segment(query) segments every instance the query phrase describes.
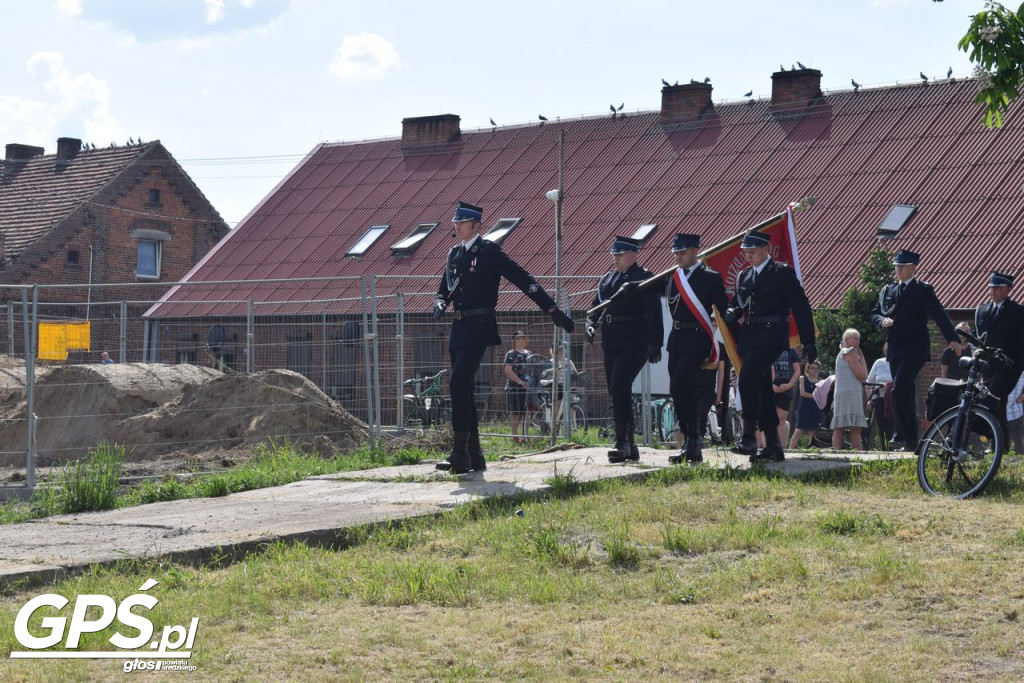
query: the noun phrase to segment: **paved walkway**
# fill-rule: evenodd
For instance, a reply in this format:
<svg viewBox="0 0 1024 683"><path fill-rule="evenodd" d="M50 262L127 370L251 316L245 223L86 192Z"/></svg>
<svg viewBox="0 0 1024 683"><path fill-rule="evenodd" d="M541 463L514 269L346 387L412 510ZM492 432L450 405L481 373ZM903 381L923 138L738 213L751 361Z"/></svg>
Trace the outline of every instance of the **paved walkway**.
<svg viewBox="0 0 1024 683"><path fill-rule="evenodd" d="M220 557L236 557L277 539L299 540L315 544L345 545L353 530L385 521L433 515L479 497L543 493L551 488L543 482L556 473L570 473L579 482L616 478L643 478L668 465L669 451L642 448L639 464L615 465L607 463L606 448L585 448L528 455L489 464L486 473L450 478L435 472L432 464L390 467L315 477L282 486L211 498L172 501L103 512L59 516L20 524L0 525L0 584L49 582L93 564L110 564L119 560L163 557L182 561L201 562ZM896 457L892 454L859 453L846 458L790 454L784 462L765 465L788 475L852 467L854 461ZM708 466L749 468L748 458L709 448L704 453Z"/></svg>

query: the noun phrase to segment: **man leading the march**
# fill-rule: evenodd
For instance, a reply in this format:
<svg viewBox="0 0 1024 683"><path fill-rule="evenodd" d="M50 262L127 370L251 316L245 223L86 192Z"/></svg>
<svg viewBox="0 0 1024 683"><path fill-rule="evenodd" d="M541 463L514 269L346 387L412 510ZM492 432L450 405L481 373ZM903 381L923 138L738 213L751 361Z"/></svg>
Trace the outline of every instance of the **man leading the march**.
<svg viewBox="0 0 1024 683"><path fill-rule="evenodd" d="M497 243L480 238L483 208L460 201L452 219L455 233L461 243L449 251L433 308L436 319L440 319L450 302L453 306L454 313L449 342L449 352L452 365L450 388L452 407L453 448L447 460L437 463L436 468L459 474L487 469L479 441L478 420L474 397L475 378L486 348L502 343L497 332L496 309L500 281L503 277L522 291L553 319L554 324L570 333L574 330L573 321L557 307L554 301L530 274L504 253Z"/></svg>
<svg viewBox="0 0 1024 683"><path fill-rule="evenodd" d="M733 451L750 457L752 462L784 460L784 452L778 436L778 417L775 407L771 371L774 361L789 345L790 313L794 317L805 354L810 362L817 359L813 316L810 304L794 269L770 258L770 237L752 229L745 235L740 249L750 265L739 272L734 296L723 317L737 338L737 347L742 363L739 375L739 388L743 411L743 430L741 442ZM759 428L765 435L765 448L757 450L756 433Z"/></svg>

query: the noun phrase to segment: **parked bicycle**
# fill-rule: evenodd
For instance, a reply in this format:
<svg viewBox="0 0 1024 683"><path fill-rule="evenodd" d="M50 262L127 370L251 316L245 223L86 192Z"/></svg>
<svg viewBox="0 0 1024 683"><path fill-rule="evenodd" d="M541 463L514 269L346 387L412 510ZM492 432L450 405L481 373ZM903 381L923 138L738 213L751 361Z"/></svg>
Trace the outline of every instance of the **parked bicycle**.
<svg viewBox="0 0 1024 683"><path fill-rule="evenodd" d="M408 428L426 428L432 426L436 427L450 420L450 404L443 394L443 384L442 379L447 370L442 368L437 374L406 380L402 383L404 387L409 387L412 393L403 394L403 417L402 426Z"/></svg>
<svg viewBox="0 0 1024 683"><path fill-rule="evenodd" d="M538 383L538 390L533 394L532 399L536 407L530 410L529 417L529 428L531 433L535 435L550 435L551 421L551 389L552 379L541 379ZM578 429L586 431L588 424L585 411L582 405L582 398L575 390L570 393L569 420L570 432ZM589 371L573 372L571 379L573 388L579 386L582 379L587 375ZM560 413L557 418L559 426L563 417Z"/></svg>
<svg viewBox="0 0 1024 683"><path fill-rule="evenodd" d="M962 499L981 493L996 476L1005 447L1005 436L998 420L991 409L981 404L991 395L982 378L993 360L1013 366L1001 349L987 346L983 339L959 332L978 347L972 356L959 359L960 366L969 369L968 377L963 383L959 404L938 415L918 445L917 474L920 485L928 493Z"/></svg>

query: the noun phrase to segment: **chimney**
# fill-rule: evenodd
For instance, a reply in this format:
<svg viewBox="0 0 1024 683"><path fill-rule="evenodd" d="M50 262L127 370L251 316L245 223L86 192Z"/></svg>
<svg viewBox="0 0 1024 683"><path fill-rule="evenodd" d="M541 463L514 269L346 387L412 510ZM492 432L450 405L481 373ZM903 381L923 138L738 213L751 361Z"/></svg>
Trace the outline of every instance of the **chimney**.
<svg viewBox="0 0 1024 683"><path fill-rule="evenodd" d="M460 136L460 116L452 114L409 118L402 119L402 147L442 145L452 142Z"/></svg>
<svg viewBox="0 0 1024 683"><path fill-rule="evenodd" d="M29 145L14 143L10 143L6 145L5 161L25 161L44 154L44 148Z"/></svg>
<svg viewBox="0 0 1024 683"><path fill-rule="evenodd" d="M712 106L711 98L712 88L711 83L691 82L687 84L662 87L662 103L660 117L662 121L694 118L705 114Z"/></svg>
<svg viewBox="0 0 1024 683"><path fill-rule="evenodd" d="M66 162L76 156L81 149L82 141L79 139L67 137L61 137L57 139L56 163Z"/></svg>
<svg viewBox="0 0 1024 683"><path fill-rule="evenodd" d="M774 113L794 113L811 105L813 101L822 97L820 86L821 78L821 70L805 68L788 71L779 71L772 74L772 87L771 108Z"/></svg>

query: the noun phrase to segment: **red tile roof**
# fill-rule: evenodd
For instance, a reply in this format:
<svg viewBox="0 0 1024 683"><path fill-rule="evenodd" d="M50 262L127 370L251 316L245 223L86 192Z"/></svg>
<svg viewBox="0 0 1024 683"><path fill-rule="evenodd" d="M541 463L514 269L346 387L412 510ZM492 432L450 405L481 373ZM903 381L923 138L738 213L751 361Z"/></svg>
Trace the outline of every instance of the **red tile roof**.
<svg viewBox="0 0 1024 683"><path fill-rule="evenodd" d="M483 205L487 226L506 216L524 220L503 244L506 251L535 275L554 273L553 206L543 193L557 185L557 132L565 131L564 273L596 277L610 266L608 247L614 234L631 234L641 223L658 223L641 262L655 270L672 262L668 247L675 231L700 232L706 244L714 244L781 210L788 202L812 194L819 201L798 217L799 246L806 287L813 303L835 305L855 282L860 262L876 243L876 227L894 203L914 204L919 209L888 248L908 248L923 254L921 275L932 282L948 308L973 307L984 297L987 272L994 268L1019 275L1024 268L1024 130L1019 123L1020 102L1012 108L1001 131L983 127L974 81L957 81L828 94L798 116L773 116L769 101L718 105L696 125L663 125L657 112L614 118L592 118L462 133L458 140L443 147L403 150L399 139L318 145L264 201L185 278L197 281L291 277L399 276L377 282L377 294L433 291L452 240L447 225L456 199ZM303 300L325 297L353 298L328 310L355 313L360 307L358 281L308 284L223 285L204 292L177 290L168 299ZM423 222L442 221L411 258L393 257L389 248ZM244 314L244 305L179 304L159 307L154 315ZM374 224L391 224L390 229L359 259L344 258L346 251ZM501 298L501 308L530 308L530 302L516 293ZM321 305L294 305L291 311L320 312ZM582 279L569 286L578 292L594 284ZM408 306L426 310L422 300Z"/></svg>
<svg viewBox="0 0 1024 683"><path fill-rule="evenodd" d="M0 233L4 241L4 258L9 259L17 256L115 178L127 167L159 142L152 142L137 145L78 151L75 156L63 163L57 163L55 155L40 156L21 161L3 160L0 164Z"/></svg>

